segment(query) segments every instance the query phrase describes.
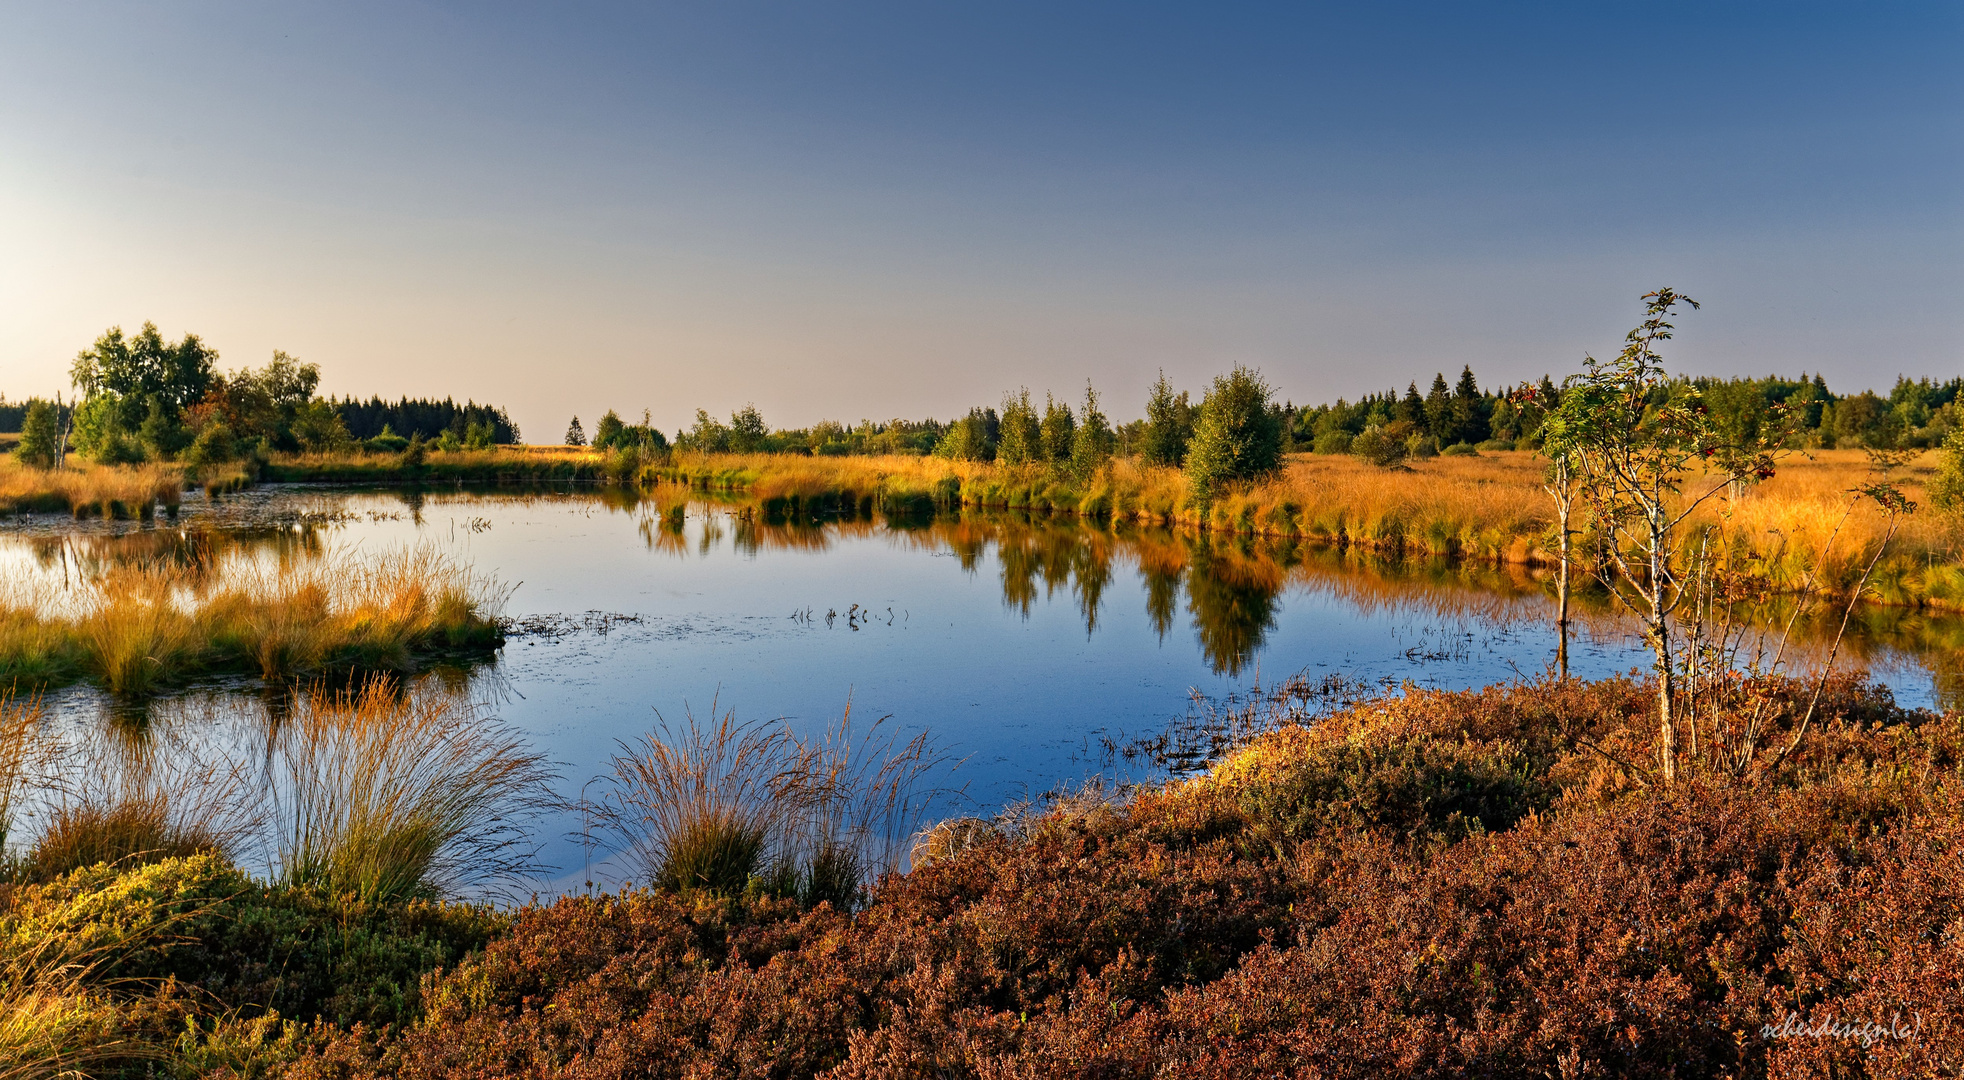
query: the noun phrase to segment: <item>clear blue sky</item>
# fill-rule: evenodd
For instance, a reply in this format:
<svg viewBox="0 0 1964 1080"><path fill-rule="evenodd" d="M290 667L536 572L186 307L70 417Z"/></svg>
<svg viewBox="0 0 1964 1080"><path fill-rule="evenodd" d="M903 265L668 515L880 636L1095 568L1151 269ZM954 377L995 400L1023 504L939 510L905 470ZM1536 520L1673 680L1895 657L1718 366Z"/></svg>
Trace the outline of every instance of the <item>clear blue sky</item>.
<svg viewBox="0 0 1964 1080"><path fill-rule="evenodd" d="M1964 373L1964 4L951 4L532 5L0 4L0 387L10 398L65 389L66 360L112 322L202 333L230 366L262 363L275 347L322 365L329 392L467 396L505 404L534 440L610 406L675 428L701 404L722 415L753 400L772 423L958 413L1020 384L1069 394L1094 378L1117 416L1134 416L1158 367L1191 388L1235 361L1258 365L1297 402L1348 396L1471 364L1488 384L1573 370L1585 350L1613 351L1646 289L1668 283L1707 303L1684 321L1671 360L1705 373L1823 370L1841 388Z"/></svg>

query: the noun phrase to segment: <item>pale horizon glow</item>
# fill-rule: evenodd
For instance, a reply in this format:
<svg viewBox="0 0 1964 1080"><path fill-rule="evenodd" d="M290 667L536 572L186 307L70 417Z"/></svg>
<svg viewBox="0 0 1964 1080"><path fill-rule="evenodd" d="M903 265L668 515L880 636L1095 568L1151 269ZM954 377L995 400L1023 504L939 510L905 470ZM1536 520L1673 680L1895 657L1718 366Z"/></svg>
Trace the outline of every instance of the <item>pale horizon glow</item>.
<svg viewBox="0 0 1964 1080"><path fill-rule="evenodd" d="M1715 375L1821 372L1843 392L1964 372L1964 10L1951 5L1689 5L1631 11L1573 5L986 5L505 6L7 5L0 54L0 389L10 400L67 391L68 360L111 324L201 334L231 367L262 365L276 348L322 366L324 394L469 398L506 407L530 441L555 441L571 416L650 411L664 430L755 402L772 426L960 414L1020 386L1074 400L1093 379L1115 418L1136 416L1158 370L1192 391L1232 363L1254 364L1298 404L1398 387L1470 364L1486 386L1576 370L1585 352L1613 352L1648 289L1669 284L1701 300L1666 353L1676 369Z"/></svg>

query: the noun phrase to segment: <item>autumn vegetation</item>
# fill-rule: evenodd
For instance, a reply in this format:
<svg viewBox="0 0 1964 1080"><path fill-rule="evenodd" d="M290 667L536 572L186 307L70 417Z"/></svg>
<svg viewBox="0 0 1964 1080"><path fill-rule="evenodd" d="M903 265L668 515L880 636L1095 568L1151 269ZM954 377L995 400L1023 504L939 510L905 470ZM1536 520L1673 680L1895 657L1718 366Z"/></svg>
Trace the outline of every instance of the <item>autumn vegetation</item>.
<svg viewBox="0 0 1964 1080"><path fill-rule="evenodd" d="M1382 1076L1910 1076L1939 1074L1964 1059L1964 997L1956 968L1964 902L1959 782L1964 740L1955 719L1899 708L1876 686L1841 677L1826 687L1824 717L1794 754L1778 755L1813 687L1779 680L1712 687L1685 715L1702 736L1668 783L1654 766L1653 689L1638 682L1543 682L1457 694L1410 690L1297 724L1275 723L1199 777L1124 794L1089 789L1042 806L943 822L919 834L910 871L880 877L867 892L819 897L764 875L569 897L500 912L397 889L364 899L323 884L253 879L219 852L131 858L46 878L22 868L1 917L10 964L1 1031L33 1031L97 1075L333 1076ZM1875 1025L1871 1039L1779 1037L1782 1026ZM1744 768L1727 753L1755 713L1772 721ZM1302 687L1285 687L1253 708L1280 715ZM16 1034L5 1050L27 1064L31 1040Z"/></svg>

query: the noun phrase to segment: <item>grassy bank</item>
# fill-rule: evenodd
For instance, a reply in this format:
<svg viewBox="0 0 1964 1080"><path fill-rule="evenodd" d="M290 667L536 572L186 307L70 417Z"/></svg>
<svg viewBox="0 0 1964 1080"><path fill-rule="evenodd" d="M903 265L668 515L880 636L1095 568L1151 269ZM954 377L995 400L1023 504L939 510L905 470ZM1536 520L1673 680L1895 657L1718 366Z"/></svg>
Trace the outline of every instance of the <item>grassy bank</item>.
<svg viewBox="0 0 1964 1080"><path fill-rule="evenodd" d="M575 447L521 446L476 450L441 451L432 448L418 461L391 454L318 454L276 455L259 469L264 482L299 483L377 483L481 484L538 482L594 482L602 479L607 457L602 453Z"/></svg>
<svg viewBox="0 0 1964 1080"><path fill-rule="evenodd" d="M1204 506L1193 500L1183 473L1120 461L1090 479L1037 469L908 457L824 458L764 455L680 456L647 476L710 491L743 491L760 500L767 516L793 516L851 507L907 513L962 505L1039 511L1237 534L1293 538L1392 555L1432 555L1514 565L1555 564L1554 516L1541 485L1542 464L1532 453L1502 451L1467 457L1441 457L1386 471L1345 456L1296 455L1274 479L1225 492ZM1687 544L1698 544L1705 528L1730 549L1736 570L1778 591L1814 590L1845 596L1887 530L1885 515L1866 501L1849 513L1849 490L1869 480L1867 457L1859 451L1819 451L1787 460L1773 479L1706 505L1683 532ZM1956 524L1925 512L1904 522L1871 582L1871 598L1884 603L1964 608L1964 570L1958 564L1960 534ZM1928 453L1909 466L1903 488L1919 502L1936 458Z"/></svg>
<svg viewBox="0 0 1964 1080"><path fill-rule="evenodd" d="M117 694L138 694L201 675L255 675L272 682L298 675L342 669L405 670L435 654L456 650L488 650L502 643L499 589L464 566L427 551L408 551L366 559L342 558L277 562L237 558L188 582L170 566L112 566L69 590L18 584L0 598L0 685L51 686L86 680Z"/></svg>
<svg viewBox="0 0 1964 1080"><path fill-rule="evenodd" d="M86 465L80 467L45 471L21 466L9 457L0 461L0 513L56 512L85 516L149 519L159 507L172 508L179 506L184 485L182 469L164 464L134 467Z"/></svg>
<svg viewBox="0 0 1964 1080"><path fill-rule="evenodd" d="M1746 713L1770 716L1771 731L1743 774L1691 756L1672 786L1617 763L1646 760L1654 726L1649 688L1629 681L1524 685L1461 694L1418 691L1345 709L1310 727L1276 726L1199 778L1121 797L1095 791L993 818L946 821L919 837L912 871L886 879L851 912L753 886L738 893L662 889L567 898L492 917L429 901L368 904L249 881L209 855L90 870L9 890L1 940L18 973L36 970L36 950L111 943L63 992L92 1018L97 1073L309 1077L640 1076L897 1077L1858 1076L1940 1075L1964 1063L1964 987L1956 972L1964 909L1964 733L1956 718L1900 710L1878 689L1845 679L1829 686L1823 723L1794 754L1776 763L1807 690L1783 683L1709 693L1694 710L1707 747L1736 747ZM1875 1024L1874 1039L1782 1037L1797 1026ZM143 949L116 946L133 926L169 927ZM11 1019L34 1005L14 975ZM1301 686L1270 697L1259 708L1283 712Z"/></svg>

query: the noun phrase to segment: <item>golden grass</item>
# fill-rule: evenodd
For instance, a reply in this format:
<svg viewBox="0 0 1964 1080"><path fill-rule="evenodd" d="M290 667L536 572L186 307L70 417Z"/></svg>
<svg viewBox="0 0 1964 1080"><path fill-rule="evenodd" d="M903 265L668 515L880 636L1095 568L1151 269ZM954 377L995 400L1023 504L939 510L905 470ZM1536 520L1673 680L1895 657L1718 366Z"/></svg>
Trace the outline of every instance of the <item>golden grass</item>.
<svg viewBox="0 0 1964 1080"><path fill-rule="evenodd" d="M10 459L0 460L0 512L70 512L78 516L150 518L159 503L171 508L179 505L184 482L182 468L170 465L110 466L86 464L55 470L36 470Z"/></svg>
<svg viewBox="0 0 1964 1080"><path fill-rule="evenodd" d="M428 547L365 558L338 557L280 562L236 558L191 584L165 566L112 566L71 590L17 584L0 597L0 680L46 685L86 678L117 694L134 694L199 673L257 674L271 682L299 674L344 668L404 670L433 649L494 646L503 640L497 609L504 597L500 587Z"/></svg>
<svg viewBox="0 0 1964 1080"><path fill-rule="evenodd" d="M1388 471L1347 456L1296 455L1270 480L1227 490L1202 507L1195 502L1181 472L1119 460L1093 477L1080 478L1035 466L1009 467L917 457L811 457L769 454L680 456L654 475L711 490L745 491L762 502L767 520L810 512L972 506L1051 512L1220 533L1294 538L1391 555L1440 555L1504 565L1551 566L1557 561L1552 506L1541 485L1543 463L1534 453L1519 451L1431 459ZM1887 517L1871 502L1851 498L1851 490L1874 479L1861 451L1816 451L1786 458L1774 479L1706 502L1682 533L1687 548L1711 530L1711 542L1743 574L1778 590L1846 595L1889 528ZM1964 607L1959 524L1927 511L1901 521L1868 594L1883 603ZM1921 503L1936 455L1926 452L1896 477L1910 498ZM1694 491L1718 477L1693 479Z"/></svg>

